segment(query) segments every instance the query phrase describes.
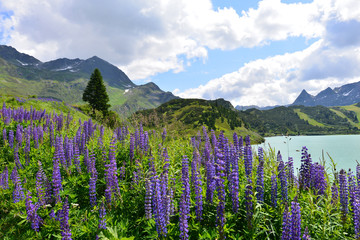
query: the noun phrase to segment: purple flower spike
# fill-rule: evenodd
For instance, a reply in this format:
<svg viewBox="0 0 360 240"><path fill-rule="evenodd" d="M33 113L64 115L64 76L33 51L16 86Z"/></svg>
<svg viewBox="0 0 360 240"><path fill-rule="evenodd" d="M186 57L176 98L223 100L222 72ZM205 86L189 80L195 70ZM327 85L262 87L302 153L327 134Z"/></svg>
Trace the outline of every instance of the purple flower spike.
<svg viewBox="0 0 360 240"><path fill-rule="evenodd" d="M36 231L37 232L39 232L40 225L41 225L43 221L39 215L37 213L39 206L38 204L33 204L30 193L29 193L26 199L26 204L25 202L27 214L27 220L32 223L31 224L32 229Z"/></svg>
<svg viewBox="0 0 360 240"><path fill-rule="evenodd" d="M288 208L286 205L283 215L282 232L281 240L291 240L291 215L289 211L288 212Z"/></svg>
<svg viewBox="0 0 360 240"><path fill-rule="evenodd" d="M69 240L73 239L70 237L72 236L70 227L69 222L69 208L68 199L66 198L61 211L60 227L61 229L62 240Z"/></svg>
<svg viewBox="0 0 360 240"><path fill-rule="evenodd" d="M304 233L302 239L303 240L311 240L311 238L308 231L308 228L307 225L304 231Z"/></svg>
<svg viewBox="0 0 360 240"><path fill-rule="evenodd" d="M301 238L301 215L300 206L298 202L294 201L291 204L291 239L294 240L300 240Z"/></svg>
<svg viewBox="0 0 360 240"><path fill-rule="evenodd" d="M183 190L180 201L179 208L179 213L180 217L179 221L180 233L180 239L183 240L189 239L188 230L188 220L190 212L190 190L189 177L188 164L188 160L186 156L183 157L182 166L182 180Z"/></svg>
<svg viewBox="0 0 360 240"><path fill-rule="evenodd" d="M104 202L102 202L99 209L99 224L98 228L101 229L106 229L106 218L105 220L106 212Z"/></svg>
<svg viewBox="0 0 360 240"><path fill-rule="evenodd" d="M259 160L259 164L257 170L257 176L256 189L257 195L256 195L258 202L264 202L264 165L263 150L260 146L258 150Z"/></svg>
<svg viewBox="0 0 360 240"><path fill-rule="evenodd" d="M343 221L345 222L347 213L348 213L348 187L347 183L346 172L342 169L341 168L339 176L340 200L342 216Z"/></svg>
<svg viewBox="0 0 360 240"><path fill-rule="evenodd" d="M151 210L152 202L152 198L153 194L152 185L150 180L146 180L146 187L145 204L145 211L146 217L147 219L151 219L152 215L152 208Z"/></svg>

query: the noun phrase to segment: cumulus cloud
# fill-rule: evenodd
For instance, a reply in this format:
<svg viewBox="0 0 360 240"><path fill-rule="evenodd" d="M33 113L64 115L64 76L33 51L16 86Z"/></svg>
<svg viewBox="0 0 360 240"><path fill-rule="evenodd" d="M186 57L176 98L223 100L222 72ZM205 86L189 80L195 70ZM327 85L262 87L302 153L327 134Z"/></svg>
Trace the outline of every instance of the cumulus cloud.
<svg viewBox="0 0 360 240"><path fill-rule="evenodd" d="M245 64L237 71L212 80L196 88L175 92L182 97L225 98L236 104L255 104L260 105L287 104L293 101L303 88L314 93L328 87L338 86L359 79L359 54L360 36L357 30L360 26L360 0L315 0L307 4L297 3L287 4L277 0L260 0L258 6L238 13L233 8L229 7L215 9L210 0L153 0L114 1L56 0L51 1L43 0L5 0L0 5L0 12L11 12L11 16L6 16L0 23L0 30L7 43L44 61L60 57L87 58L96 55L114 63L126 72L132 80L146 79L159 73L170 71L181 72L195 60L205 61L208 57L208 49L230 50L245 47L250 48L293 37L300 37L320 39L305 50L256 60Z"/></svg>
<svg viewBox="0 0 360 240"><path fill-rule="evenodd" d="M319 36L323 28L316 19L320 16L317 7L313 4L286 4L278 0L266 0L260 1L257 9L252 9L238 13L232 7L214 9L210 0L184 0L172 1L162 0L148 1L144 0L124 1L113 1L57 0L53 1L41 0L28 1L24 0L13 1L5 0L2 4L3 9L12 11L11 25L7 24L10 39L8 43L21 51L31 54L43 61L49 60L59 57L77 57L86 58L97 55L121 67L133 80L147 78L158 73L169 71L179 72L191 63L191 59L207 59L207 49L234 49L240 47L251 47L265 44L269 41L285 39L290 36L304 36L308 38ZM1 28L6 27L0 22ZM181 60L185 55L185 62Z"/></svg>
<svg viewBox="0 0 360 240"><path fill-rule="evenodd" d="M221 97L229 100L235 105L254 105L265 106L281 104L285 105L293 102L303 88L311 93L315 94L328 87L335 87L360 80L360 71L358 67L360 64L360 47L349 49L338 49L337 47L329 46L325 40L318 40L305 50L261 59L247 63L237 71L209 81L207 84L181 92L177 90L176 92L180 97L189 98L198 98L213 99Z"/></svg>
<svg viewBox="0 0 360 240"><path fill-rule="evenodd" d="M360 36L357 30L360 26L360 11L354 6L359 6L359 1L350 0L342 1L325 1L319 0L305 6L310 13L306 19L312 19L303 26L299 25L297 31L284 31L285 26L280 26L278 30L274 24L268 28L277 33L285 32L289 35L299 34L303 36L313 37L317 36L319 40L304 50L250 62L241 67L235 72L227 74L219 78L211 80L207 84L181 92L175 91L181 97L215 98L222 97L228 99L235 105L256 105L263 106L279 104L288 104L293 102L303 88L314 94L328 87L335 87L360 80ZM306 24L311 24L310 28L319 32L307 31ZM261 11L262 1L256 11ZM296 29L297 23L290 24ZM317 14L312 11L317 8ZM283 19L293 19L289 16ZM275 35L281 38L281 34ZM270 14L277 12L273 10Z"/></svg>

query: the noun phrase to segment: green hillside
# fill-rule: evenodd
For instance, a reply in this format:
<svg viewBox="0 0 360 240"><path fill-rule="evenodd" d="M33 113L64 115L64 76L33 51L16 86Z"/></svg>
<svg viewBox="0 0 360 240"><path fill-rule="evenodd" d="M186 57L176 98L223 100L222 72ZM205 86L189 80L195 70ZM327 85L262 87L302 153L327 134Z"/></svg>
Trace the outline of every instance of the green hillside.
<svg viewBox="0 0 360 240"><path fill-rule="evenodd" d="M124 119L137 110L154 108L169 100L176 98L171 92L164 92L153 83L141 85L136 85L118 68L102 59L95 56L86 60L76 59L67 59L63 58L43 63L29 55L20 53L11 47L0 45L0 94L4 95L27 96L35 95L44 98L52 98L61 100L69 104L82 104L82 94L89 80L91 74L95 68L99 69L103 77L109 96L112 109L118 113Z"/></svg>
<svg viewBox="0 0 360 240"><path fill-rule="evenodd" d="M285 107L283 106L268 110L249 109L245 111L240 111L239 114L245 123L247 127L259 133L263 136L284 135L304 135L337 134L356 134L360 133L358 119L357 117L360 112L360 108L355 106L335 107L314 106L316 107L295 106ZM357 108L358 112L352 111Z"/></svg>
<svg viewBox="0 0 360 240"><path fill-rule="evenodd" d="M224 131L226 136L230 138L233 131L242 136L251 135L254 142L262 142L263 138L258 134L246 128L243 120L239 117L238 113L228 101L221 99L210 101L199 99L174 99L154 109L144 110L136 112L131 118L130 122L141 122L146 127L160 129L166 127L168 132L178 133L180 135L190 134L194 136L204 126L217 132Z"/></svg>

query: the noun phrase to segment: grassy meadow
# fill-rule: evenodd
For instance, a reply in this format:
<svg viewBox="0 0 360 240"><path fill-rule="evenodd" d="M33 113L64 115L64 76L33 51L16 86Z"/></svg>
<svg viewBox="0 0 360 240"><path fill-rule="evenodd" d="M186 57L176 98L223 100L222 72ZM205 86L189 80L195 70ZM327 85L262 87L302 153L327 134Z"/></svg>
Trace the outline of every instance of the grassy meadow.
<svg viewBox="0 0 360 240"><path fill-rule="evenodd" d="M301 167L299 173L295 175L292 158L286 159L273 150L269 152L253 152L250 137L243 138L234 133L215 132L205 127L200 127L192 137L162 130L145 129L141 124L124 124L111 129L96 122L84 114L63 103L49 99L26 99L18 97L1 97L0 122L0 239L7 239L304 239L360 239L360 166L355 170L326 171L322 164L313 162L305 146L302 151Z"/></svg>

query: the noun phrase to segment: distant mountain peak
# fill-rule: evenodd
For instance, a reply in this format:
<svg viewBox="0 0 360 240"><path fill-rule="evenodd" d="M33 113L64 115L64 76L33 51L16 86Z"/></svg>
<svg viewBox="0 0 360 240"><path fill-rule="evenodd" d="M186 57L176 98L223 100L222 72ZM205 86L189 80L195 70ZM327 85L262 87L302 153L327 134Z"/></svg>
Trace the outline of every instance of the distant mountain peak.
<svg viewBox="0 0 360 240"><path fill-rule="evenodd" d="M311 104L313 101L314 96L310 95L305 89L303 89L299 96L297 98L294 102L293 105L303 105L303 103Z"/></svg>
<svg viewBox="0 0 360 240"><path fill-rule="evenodd" d="M24 66L41 64L41 61L27 54L18 52L16 49L10 46L4 45L0 45L0 57L7 61L8 61L18 66Z"/></svg>
<svg viewBox="0 0 360 240"><path fill-rule="evenodd" d="M313 96L307 93L306 90L303 90L293 104L293 105L316 106L314 105L331 106L342 106L349 105L360 102L360 82L355 82L338 87L333 89L328 87L320 92L315 96Z"/></svg>

